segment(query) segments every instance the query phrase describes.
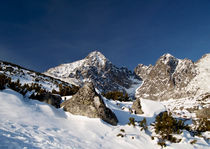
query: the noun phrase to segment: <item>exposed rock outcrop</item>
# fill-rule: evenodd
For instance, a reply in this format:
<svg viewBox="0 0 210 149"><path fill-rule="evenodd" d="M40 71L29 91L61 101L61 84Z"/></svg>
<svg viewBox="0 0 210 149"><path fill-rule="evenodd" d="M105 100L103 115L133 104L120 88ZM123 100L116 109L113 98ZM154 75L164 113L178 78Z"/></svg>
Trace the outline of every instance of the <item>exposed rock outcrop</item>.
<svg viewBox="0 0 210 149"><path fill-rule="evenodd" d="M195 67L196 67L192 61L188 59L181 60L176 58L169 54L164 54L166 55L161 56L159 60L156 62L155 66L151 66L147 67L143 65L138 65L138 66L135 70L135 72L143 78L144 82L141 87L137 90L136 97L138 98L142 98L154 100L164 100L172 98L179 98L188 97L193 95L193 92L187 91L186 92L186 88L188 84L196 75L196 71Z"/></svg>
<svg viewBox="0 0 210 149"><path fill-rule="evenodd" d="M137 99L133 102L132 109L136 111L134 112L137 114L143 114L144 112L142 110L141 106L140 99Z"/></svg>
<svg viewBox="0 0 210 149"><path fill-rule="evenodd" d="M196 116L199 118L205 118L210 119L210 107L206 107L208 108L204 108L200 110L199 109L196 113Z"/></svg>
<svg viewBox="0 0 210 149"><path fill-rule="evenodd" d="M142 80L146 80L148 74L149 74L153 67L152 65L147 66L142 64L138 64L138 65L134 70L134 71Z"/></svg>
<svg viewBox="0 0 210 149"><path fill-rule="evenodd" d="M117 118L113 112L108 108L105 105L102 98L95 90L93 83L85 83L83 87L79 89L79 90L71 99L66 101L61 104L64 108L64 110L76 115L80 115L85 116L92 118L100 118L106 122L112 125L117 125L118 121Z"/></svg>
<svg viewBox="0 0 210 149"><path fill-rule="evenodd" d="M33 94L29 97L32 99L39 100L39 101L47 103L57 108L60 108L60 104L62 99L61 99L60 95L53 94L49 93L45 92L47 93L41 93L41 94L39 93L35 95Z"/></svg>

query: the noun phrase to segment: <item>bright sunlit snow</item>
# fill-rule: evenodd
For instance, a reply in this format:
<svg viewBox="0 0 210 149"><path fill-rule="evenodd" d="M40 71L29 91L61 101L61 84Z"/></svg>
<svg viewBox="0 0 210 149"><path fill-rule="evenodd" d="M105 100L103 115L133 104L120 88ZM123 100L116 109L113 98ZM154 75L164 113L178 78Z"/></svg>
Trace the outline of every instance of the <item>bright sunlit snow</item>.
<svg viewBox="0 0 210 149"><path fill-rule="evenodd" d="M104 99L107 106L113 110L119 120L119 124L116 126L112 126L97 118L89 118L82 116L76 116L65 112L61 109L57 109L45 103L42 103L38 101L25 98L21 95L9 89L0 92L0 101L1 105L0 112L0 148L62 148L69 149L73 148L82 149L101 149L99 148L108 149L112 148L117 149L140 149L138 148L147 149L156 149L160 148L155 140L151 140L150 132L140 131L139 125L135 127L127 125L129 117L133 117L137 120L142 120L145 116L150 124L156 117L153 115L165 110L161 103L146 100L142 100L142 107L145 112L143 115L138 115L130 114L128 109L132 106L132 102L120 102ZM202 138L197 138L199 143L194 146L188 143L192 137L187 133L182 136L185 137L181 143L177 144L172 144L167 148L178 148L182 147L187 148L208 148L209 145ZM125 138L115 136L120 133L120 129L124 129Z"/></svg>

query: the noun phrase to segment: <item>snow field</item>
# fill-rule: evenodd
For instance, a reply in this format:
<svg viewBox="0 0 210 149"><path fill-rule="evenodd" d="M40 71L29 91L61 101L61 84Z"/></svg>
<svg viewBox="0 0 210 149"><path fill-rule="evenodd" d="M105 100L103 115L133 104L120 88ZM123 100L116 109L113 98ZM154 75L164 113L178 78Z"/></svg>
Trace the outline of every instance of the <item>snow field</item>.
<svg viewBox="0 0 210 149"><path fill-rule="evenodd" d="M29 100L18 93L8 89L5 90L0 92L0 101L1 105L0 112L0 148L14 148L16 149L21 148L30 149L47 148L54 149L52 148L79 149L108 149L112 148L117 149L157 149L162 148L157 145L157 140L151 140L151 135L153 132L150 125L148 131L141 131L139 126L134 127L127 125L129 117L133 117L138 121L146 117L148 124L154 121L156 115L160 112L166 110L162 103L141 99L142 107L145 112L143 115L136 115L129 112L132 102L121 102L104 99L107 106L115 113L118 118L119 122L117 126L112 126L97 118L89 118L82 116L73 115L62 110L64 109L57 109L50 105L34 100ZM184 148L188 149L197 148L209 148L209 144L205 142L202 138L195 138L199 141L194 146L189 143L194 138L190 136L188 132L184 132L182 135L183 139L180 144L171 144L166 148ZM117 137L118 133L122 133L125 137ZM124 132L121 131L122 128Z"/></svg>

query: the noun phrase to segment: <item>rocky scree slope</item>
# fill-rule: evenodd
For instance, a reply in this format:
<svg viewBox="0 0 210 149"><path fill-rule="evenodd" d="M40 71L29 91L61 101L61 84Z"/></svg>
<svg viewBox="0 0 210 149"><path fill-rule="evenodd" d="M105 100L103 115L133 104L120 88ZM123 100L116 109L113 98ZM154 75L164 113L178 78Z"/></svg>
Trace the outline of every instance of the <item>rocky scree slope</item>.
<svg viewBox="0 0 210 149"><path fill-rule="evenodd" d="M62 64L54 68L49 69L45 74L68 82L74 83L81 86L86 82L93 82L94 86L102 92L116 91L122 91L126 92L126 89L128 89L133 86L131 85L141 84L141 79L134 73L130 71L126 68L119 68L112 64L104 55L97 51L93 51L95 52L91 52L88 56L81 60L72 63Z"/></svg>

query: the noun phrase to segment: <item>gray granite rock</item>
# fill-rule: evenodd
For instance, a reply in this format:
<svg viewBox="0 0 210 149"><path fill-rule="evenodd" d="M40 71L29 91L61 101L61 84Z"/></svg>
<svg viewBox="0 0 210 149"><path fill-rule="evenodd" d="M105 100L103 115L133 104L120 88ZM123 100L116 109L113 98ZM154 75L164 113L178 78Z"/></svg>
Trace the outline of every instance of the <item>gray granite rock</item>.
<svg viewBox="0 0 210 149"><path fill-rule="evenodd" d="M60 105L64 107L64 110L76 115L80 115L85 116L92 118L100 118L106 122L112 125L117 125L118 121L116 116L115 115L110 109L106 107L101 96L95 90L93 83L89 83L91 82L84 84L85 85L81 88L79 90L70 100L65 101Z"/></svg>
<svg viewBox="0 0 210 149"><path fill-rule="evenodd" d="M137 99L133 102L132 109L136 111L134 112L137 114L141 114L145 113L142 111L141 106L140 99Z"/></svg>

